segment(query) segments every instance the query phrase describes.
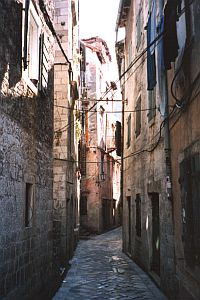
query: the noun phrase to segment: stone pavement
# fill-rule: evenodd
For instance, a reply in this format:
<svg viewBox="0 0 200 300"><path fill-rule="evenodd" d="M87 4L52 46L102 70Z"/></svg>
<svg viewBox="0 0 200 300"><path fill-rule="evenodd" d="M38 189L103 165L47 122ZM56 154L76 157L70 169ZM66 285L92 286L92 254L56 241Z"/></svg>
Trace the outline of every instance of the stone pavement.
<svg viewBox="0 0 200 300"><path fill-rule="evenodd" d="M96 236L86 241L80 241L72 261L71 267L66 276L61 286L52 300L89 300L93 299L100 300L133 300L137 299L146 300L168 300L166 298L147 275L133 262L126 255L121 252L121 248L122 244L121 239L121 228L118 228L104 234Z"/></svg>

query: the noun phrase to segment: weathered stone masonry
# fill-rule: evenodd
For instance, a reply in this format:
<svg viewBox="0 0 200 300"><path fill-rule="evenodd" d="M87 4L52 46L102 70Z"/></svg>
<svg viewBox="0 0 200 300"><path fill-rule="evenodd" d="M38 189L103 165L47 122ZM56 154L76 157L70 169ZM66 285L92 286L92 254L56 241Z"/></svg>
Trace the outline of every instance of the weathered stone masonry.
<svg viewBox="0 0 200 300"><path fill-rule="evenodd" d="M23 23L22 4L15 1L6 1L2 0L0 6L0 92L0 208L0 299L29 299L31 294L35 295L47 286L48 281L52 278L53 270L52 211L53 203L52 188L53 182L52 167L53 121L53 83L52 78L53 72L49 70L48 91L46 96L36 95L29 87L23 77L22 59L23 53L22 41ZM33 187L33 202L29 227L25 225L26 189L27 183ZM42 17L37 0L36 5L41 19ZM52 56L52 44L50 46L48 55ZM42 30L47 31L47 26Z"/></svg>

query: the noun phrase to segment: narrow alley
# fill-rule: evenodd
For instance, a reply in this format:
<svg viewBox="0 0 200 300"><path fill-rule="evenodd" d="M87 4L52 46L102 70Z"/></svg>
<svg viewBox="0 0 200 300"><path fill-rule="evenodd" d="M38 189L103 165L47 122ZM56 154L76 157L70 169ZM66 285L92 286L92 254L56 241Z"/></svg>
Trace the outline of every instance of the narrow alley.
<svg viewBox="0 0 200 300"><path fill-rule="evenodd" d="M104 234L98 235L88 240L84 240L80 241L74 256L71 262L71 267L66 276L61 286L52 300L76 300L104 299L109 300L136 299L147 300L156 299L161 300L167 299L161 292L147 275L132 261L121 251L122 244L121 239L121 228L117 228Z"/></svg>

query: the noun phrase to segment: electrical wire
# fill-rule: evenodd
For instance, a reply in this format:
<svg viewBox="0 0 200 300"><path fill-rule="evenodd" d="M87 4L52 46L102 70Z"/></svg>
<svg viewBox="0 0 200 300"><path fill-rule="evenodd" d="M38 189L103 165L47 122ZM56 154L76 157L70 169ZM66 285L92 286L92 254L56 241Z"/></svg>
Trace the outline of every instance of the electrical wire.
<svg viewBox="0 0 200 300"><path fill-rule="evenodd" d="M115 84L117 84L126 74L140 59L147 51L153 45L158 42L158 44L161 40L161 38L167 33L161 32L138 56L133 60L125 71L120 75L119 79L115 81ZM70 125L74 124L74 120L58 130L57 132L62 132L66 130ZM99 100L90 107L88 111L91 111L97 104L97 103L101 101L103 99L101 99ZM110 87L104 94L102 98L103 98L110 92L112 88ZM180 13L179 16L180 16L185 12L185 8L183 8ZM96 109L94 112L87 117L89 119L92 115L96 113ZM195 0L193 0L187 5L191 5ZM145 62L146 56L142 62L143 64L144 60ZM132 76L132 74L128 77ZM156 47L158 45L157 43ZM137 66L136 70L138 68Z"/></svg>

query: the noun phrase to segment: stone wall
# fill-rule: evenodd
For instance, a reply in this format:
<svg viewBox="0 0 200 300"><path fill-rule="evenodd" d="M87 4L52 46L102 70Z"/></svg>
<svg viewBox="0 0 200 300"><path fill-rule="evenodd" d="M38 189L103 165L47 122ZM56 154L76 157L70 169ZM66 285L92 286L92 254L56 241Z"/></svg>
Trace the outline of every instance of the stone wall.
<svg viewBox="0 0 200 300"><path fill-rule="evenodd" d="M174 269L174 252L173 235L172 212L172 204L167 194L166 183L167 174L166 169L165 144L164 142L165 134L163 129L160 135L160 128L163 117L160 110L156 109L154 115L150 121L149 115L152 107L149 104L150 93L147 89L147 59L145 53L124 76L125 84L125 93L124 97L127 101L124 105L124 130L123 191L123 250L140 264L140 265L156 279L161 288L169 293L173 293L174 285L173 279ZM148 21L149 1L131 1L129 12L127 16L126 27L125 52L126 70L130 63L134 61L146 47L147 31L144 29ZM158 77L157 83L154 89L155 104L156 108L160 107L165 95L161 95L158 86ZM131 129L128 144L128 123L130 119ZM153 209L157 210L157 217L153 217L154 214ZM141 99L141 107L138 108L138 100ZM153 208L156 201L157 203L157 209ZM155 243L155 235L157 235L157 242ZM140 132L136 131L139 126ZM157 11L157 16L159 16L159 11ZM156 265L154 260L158 260Z"/></svg>
<svg viewBox="0 0 200 300"><path fill-rule="evenodd" d="M76 245L78 233L76 235L78 222L77 213L77 179L76 174L77 158L75 132L75 126L76 122L74 104L70 91L72 76L73 80L77 80L76 75L76 70L78 70L78 66L74 65L73 54L77 49L73 47L78 38L75 32L78 26L73 27L71 0L55 0L55 25L56 31L65 54L71 62L71 67L62 52L58 44L56 44L54 78L54 102L55 106L54 113L54 129L55 133L54 140L54 164L53 168L54 178L53 190L54 206L54 257L56 264L56 273L62 273L73 254L74 249Z"/></svg>
<svg viewBox="0 0 200 300"><path fill-rule="evenodd" d="M0 37L1 41L0 48L0 163L0 289L0 299L27 299L31 298L47 288L53 276L53 251L52 228L53 188L53 171L52 167L53 161L52 151L53 137L53 100L52 96L53 86L53 70L50 66L47 92L45 96L40 94L37 88L33 91L23 76L24 72L22 65L23 50L22 46L23 22L22 5L17 1L0 1ZM50 33L46 26L42 29L47 32L50 37L49 52L49 61L53 61L53 46ZM27 185L32 186L32 200L31 207L27 207ZM36 2L36 4L41 19L42 15ZM25 222L30 216L29 223Z"/></svg>

